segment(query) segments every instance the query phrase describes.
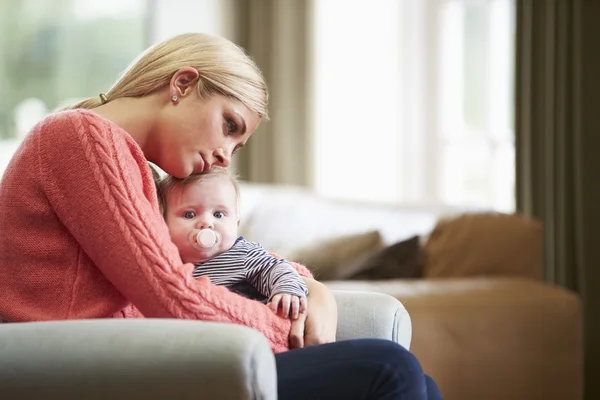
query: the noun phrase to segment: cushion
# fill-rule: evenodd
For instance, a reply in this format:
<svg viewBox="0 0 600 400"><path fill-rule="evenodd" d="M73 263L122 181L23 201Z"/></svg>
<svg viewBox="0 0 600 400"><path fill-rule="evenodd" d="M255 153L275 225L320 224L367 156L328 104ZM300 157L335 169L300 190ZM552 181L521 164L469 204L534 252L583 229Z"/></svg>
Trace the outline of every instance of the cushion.
<svg viewBox="0 0 600 400"><path fill-rule="evenodd" d="M529 277L541 280L543 271L542 258L542 226L539 221L519 214L487 213L473 213L439 221L431 233L424 247L427 260L425 265L424 274L427 278L440 277L480 276L491 275Z"/></svg>
<svg viewBox="0 0 600 400"><path fill-rule="evenodd" d="M381 236L378 231L370 231L363 233L341 236L319 242L316 242L295 251L287 258L303 264L312 271L316 279L325 280L345 279L360 271L349 269L353 266L350 263L364 254L383 248L383 241Z"/></svg>
<svg viewBox="0 0 600 400"><path fill-rule="evenodd" d="M424 253L421 248L419 236L413 236L412 238L395 243L377 251L372 251L361 256L349 264L348 270L360 271L348 278L355 280L374 280L397 279L412 279L422 277L424 262Z"/></svg>

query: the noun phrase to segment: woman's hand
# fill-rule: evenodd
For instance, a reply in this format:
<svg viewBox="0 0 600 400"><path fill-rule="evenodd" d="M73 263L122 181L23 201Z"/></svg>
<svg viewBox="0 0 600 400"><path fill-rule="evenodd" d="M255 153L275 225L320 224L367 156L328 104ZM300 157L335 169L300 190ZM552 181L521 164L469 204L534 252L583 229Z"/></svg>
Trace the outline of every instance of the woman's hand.
<svg viewBox="0 0 600 400"><path fill-rule="evenodd" d="M302 313L296 320L292 320L291 328L289 338L289 345L290 349L295 349L304 347L304 335L307 316L307 313Z"/></svg>
<svg viewBox="0 0 600 400"><path fill-rule="evenodd" d="M298 319L292 321L292 325L290 333L290 348L300 348L313 345L334 342L336 337L337 323L337 305L335 299L327 287L321 283L309 278L303 278L307 285L309 293L308 298L308 313L300 314Z"/></svg>

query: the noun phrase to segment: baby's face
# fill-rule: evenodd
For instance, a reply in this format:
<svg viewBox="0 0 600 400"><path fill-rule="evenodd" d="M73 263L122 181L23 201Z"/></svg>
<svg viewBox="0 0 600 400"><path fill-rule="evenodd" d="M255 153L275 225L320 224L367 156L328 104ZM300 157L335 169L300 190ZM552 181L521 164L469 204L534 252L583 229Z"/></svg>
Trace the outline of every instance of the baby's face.
<svg viewBox="0 0 600 400"><path fill-rule="evenodd" d="M214 176L199 182L195 182L184 188L180 187L172 187L166 195L167 210L166 221L172 240L178 248L183 262L197 263L204 262L230 249L237 239L239 223L237 208L237 195L233 184L227 176ZM194 247L189 239L190 232L196 229L211 229L221 234L221 241L211 248L200 250Z"/></svg>

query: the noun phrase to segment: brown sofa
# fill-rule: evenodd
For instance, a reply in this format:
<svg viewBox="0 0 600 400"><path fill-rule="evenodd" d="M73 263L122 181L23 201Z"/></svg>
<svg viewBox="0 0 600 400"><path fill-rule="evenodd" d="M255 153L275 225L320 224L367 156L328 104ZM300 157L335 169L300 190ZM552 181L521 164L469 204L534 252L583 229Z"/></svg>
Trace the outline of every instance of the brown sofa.
<svg viewBox="0 0 600 400"><path fill-rule="evenodd" d="M446 400L519 400L550 399L573 400L582 398L583 382L582 309L578 295L542 281L541 226L538 222L520 216L431 206L403 206L363 204L323 199L301 188L244 184L242 188L242 232L247 239L261 242L265 247L284 256L321 267L329 263L339 268L324 274L324 278L341 277L351 268L354 278L327 280L328 286L334 289L366 290L390 294L402 302L410 314L413 328L411 350L420 360L424 368L439 384ZM358 274L360 256L378 260L369 255L401 242L402 261L391 265L399 269L397 278L390 275L390 265L383 274ZM419 258L411 249L418 235Z"/></svg>

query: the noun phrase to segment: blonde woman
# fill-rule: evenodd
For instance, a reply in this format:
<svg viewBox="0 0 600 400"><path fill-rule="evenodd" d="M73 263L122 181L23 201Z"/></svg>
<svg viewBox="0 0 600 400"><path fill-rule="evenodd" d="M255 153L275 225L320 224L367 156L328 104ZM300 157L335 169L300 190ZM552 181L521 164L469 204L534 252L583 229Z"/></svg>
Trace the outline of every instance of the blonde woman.
<svg viewBox="0 0 600 400"><path fill-rule="evenodd" d="M162 217L148 160L155 163L170 175L180 178L228 164L233 154L245 144L262 119L267 119L267 88L259 69L241 49L223 38L200 34L183 34L157 44L139 56L108 92L43 119L26 137L7 168L0 184L0 315L9 322L117 317L181 318L234 323L256 328L267 337L277 358L279 399L440 399L436 384L423 373L417 359L399 345L383 340L358 340L335 343L336 305L331 294L301 266L295 266L307 283L309 316L292 321L275 315L267 306L232 293L224 287L211 285L209 278L193 279L193 264L183 264Z"/></svg>

